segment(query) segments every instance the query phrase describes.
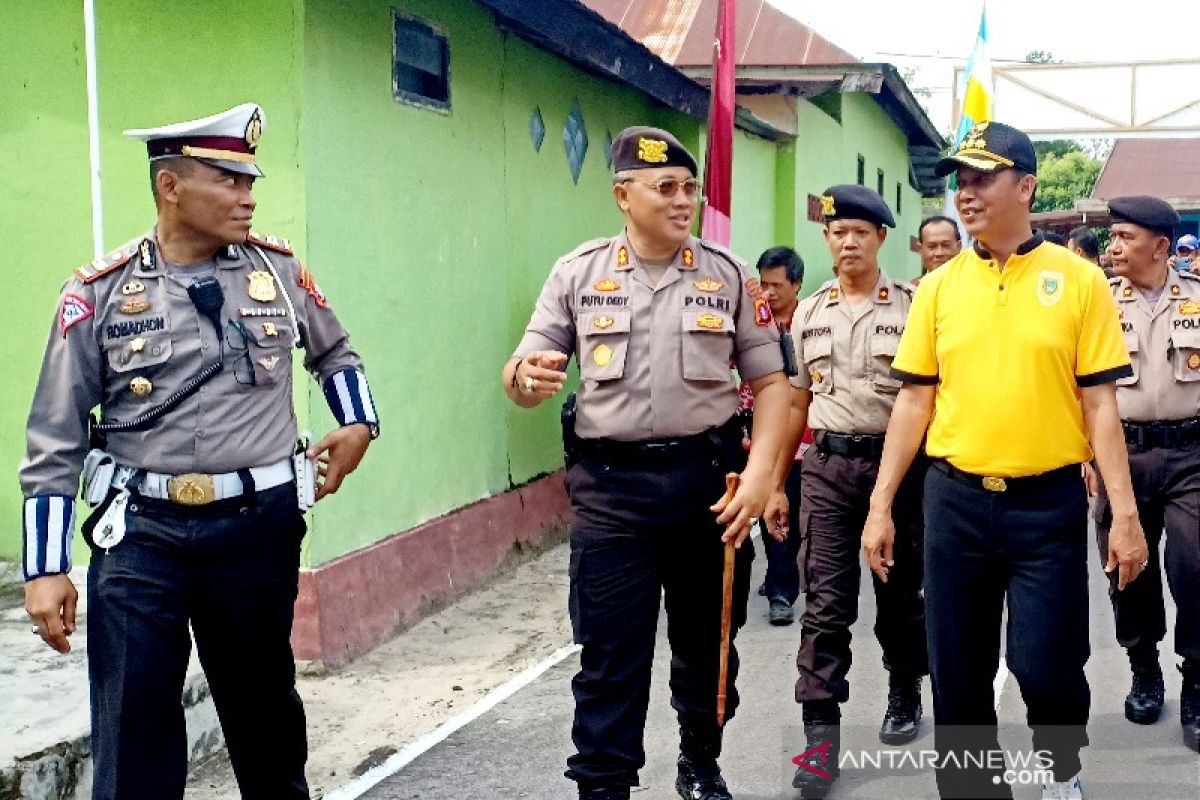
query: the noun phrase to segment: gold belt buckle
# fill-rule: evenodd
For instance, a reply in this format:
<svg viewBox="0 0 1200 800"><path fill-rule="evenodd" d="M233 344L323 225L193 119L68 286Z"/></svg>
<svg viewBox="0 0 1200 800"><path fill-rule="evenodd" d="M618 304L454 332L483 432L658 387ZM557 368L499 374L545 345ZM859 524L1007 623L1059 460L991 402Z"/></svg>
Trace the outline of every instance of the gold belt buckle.
<svg viewBox="0 0 1200 800"><path fill-rule="evenodd" d="M984 489L993 492L1002 492L1006 491L1007 487L1005 480L999 477L984 477L982 480L982 485Z"/></svg>
<svg viewBox="0 0 1200 800"><path fill-rule="evenodd" d="M210 503L215 500L215 490L212 476L207 474L197 474L193 473L171 477L168 481L168 497L172 502L183 505L196 506Z"/></svg>

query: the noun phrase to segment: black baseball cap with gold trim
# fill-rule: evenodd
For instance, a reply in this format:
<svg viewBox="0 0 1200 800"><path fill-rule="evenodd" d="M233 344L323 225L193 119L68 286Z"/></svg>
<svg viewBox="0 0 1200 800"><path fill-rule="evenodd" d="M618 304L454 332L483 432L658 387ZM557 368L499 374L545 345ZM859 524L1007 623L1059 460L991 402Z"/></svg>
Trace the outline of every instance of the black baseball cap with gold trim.
<svg viewBox="0 0 1200 800"><path fill-rule="evenodd" d="M652 168L682 166L688 169L693 176L697 176L697 162L691 153L670 133L662 129L646 126L634 126L622 130L614 139L612 145L612 165L615 172Z"/></svg>
<svg viewBox="0 0 1200 800"><path fill-rule="evenodd" d="M1037 157L1031 140L1024 132L1000 122L982 122L973 127L954 150L935 164L935 175L943 178L963 166L985 172L994 172L1007 167L1031 174L1037 174Z"/></svg>
<svg viewBox="0 0 1200 800"><path fill-rule="evenodd" d="M183 157L191 157L227 171L261 177L263 173L256 163L255 152L265 126L265 118L262 108L254 103L245 103L208 117L151 128L126 130L123 135L145 142L150 160Z"/></svg>

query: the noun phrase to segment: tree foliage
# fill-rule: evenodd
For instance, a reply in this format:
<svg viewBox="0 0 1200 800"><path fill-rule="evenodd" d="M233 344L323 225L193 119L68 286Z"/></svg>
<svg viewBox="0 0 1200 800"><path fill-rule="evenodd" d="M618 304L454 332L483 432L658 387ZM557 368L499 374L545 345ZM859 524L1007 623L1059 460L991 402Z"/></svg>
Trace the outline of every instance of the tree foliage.
<svg viewBox="0 0 1200 800"><path fill-rule="evenodd" d="M1044 157L1039 157L1038 178L1038 188L1033 208L1034 212L1072 209L1076 200L1089 196L1103 166L1099 160L1091 158L1080 149L1076 148L1059 155L1049 151Z"/></svg>

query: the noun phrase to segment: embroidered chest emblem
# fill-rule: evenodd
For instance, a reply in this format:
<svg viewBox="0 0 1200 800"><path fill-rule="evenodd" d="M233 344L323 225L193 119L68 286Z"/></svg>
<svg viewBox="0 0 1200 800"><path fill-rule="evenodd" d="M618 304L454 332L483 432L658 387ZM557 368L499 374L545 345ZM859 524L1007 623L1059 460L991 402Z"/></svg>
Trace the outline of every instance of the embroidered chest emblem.
<svg viewBox="0 0 1200 800"><path fill-rule="evenodd" d="M1040 302L1047 307L1051 307L1057 304L1062 298L1065 278L1061 272L1043 271L1039 273L1037 287L1037 295Z"/></svg>
<svg viewBox="0 0 1200 800"><path fill-rule="evenodd" d="M248 293L251 298L259 302L273 302L277 297L277 292L273 276L268 272L256 270L247 275L249 282Z"/></svg>

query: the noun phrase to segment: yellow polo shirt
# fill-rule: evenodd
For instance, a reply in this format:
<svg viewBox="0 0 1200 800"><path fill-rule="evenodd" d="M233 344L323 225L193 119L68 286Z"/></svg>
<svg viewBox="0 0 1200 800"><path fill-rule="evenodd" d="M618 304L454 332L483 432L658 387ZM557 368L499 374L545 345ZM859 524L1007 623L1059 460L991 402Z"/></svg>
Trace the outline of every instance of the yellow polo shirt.
<svg viewBox="0 0 1200 800"><path fill-rule="evenodd" d="M1033 238L1020 247L1001 271L993 258L977 247L966 250L921 280L892 367L894 377L909 383L937 384L934 413L927 437L927 452L973 474L1002 477L1029 476L1092 458L1077 388L1098 385L1133 374L1118 319L1118 311L1102 271L1064 248Z"/></svg>

